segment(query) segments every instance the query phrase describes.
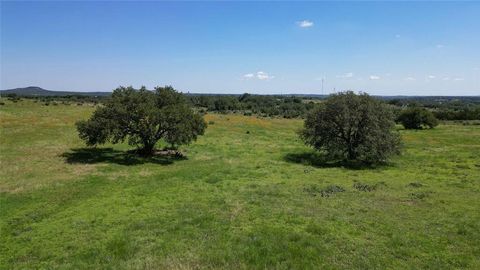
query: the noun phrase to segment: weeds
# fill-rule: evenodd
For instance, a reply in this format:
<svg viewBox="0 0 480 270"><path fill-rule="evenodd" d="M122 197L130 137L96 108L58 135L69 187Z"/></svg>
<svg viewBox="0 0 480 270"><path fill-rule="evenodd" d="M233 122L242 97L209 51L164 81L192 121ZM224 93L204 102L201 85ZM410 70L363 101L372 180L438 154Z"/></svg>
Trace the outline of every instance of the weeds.
<svg viewBox="0 0 480 270"><path fill-rule="evenodd" d="M377 189L377 184L373 185L360 183L354 183L353 187L359 191L369 192L373 191Z"/></svg>
<svg viewBox="0 0 480 270"><path fill-rule="evenodd" d="M310 187L306 187L304 188L304 192L306 192L310 194L312 196L316 196L318 195L322 197L329 197L335 194L336 193L343 192L346 190L345 189L337 185L331 185L321 189L316 185L311 185Z"/></svg>

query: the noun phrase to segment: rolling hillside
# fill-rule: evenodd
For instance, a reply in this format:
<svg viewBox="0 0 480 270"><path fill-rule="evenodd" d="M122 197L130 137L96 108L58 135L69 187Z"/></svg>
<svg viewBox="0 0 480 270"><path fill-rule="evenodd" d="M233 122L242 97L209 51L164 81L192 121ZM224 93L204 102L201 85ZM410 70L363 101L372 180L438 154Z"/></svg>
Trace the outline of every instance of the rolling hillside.
<svg viewBox="0 0 480 270"><path fill-rule="evenodd" d="M62 91L57 91L47 90L40 87L33 86L29 86L29 87L9 89L7 90L0 90L0 95L2 96L10 94L15 94L19 96L67 96L72 95L93 96L107 96L111 94L111 92L84 92Z"/></svg>

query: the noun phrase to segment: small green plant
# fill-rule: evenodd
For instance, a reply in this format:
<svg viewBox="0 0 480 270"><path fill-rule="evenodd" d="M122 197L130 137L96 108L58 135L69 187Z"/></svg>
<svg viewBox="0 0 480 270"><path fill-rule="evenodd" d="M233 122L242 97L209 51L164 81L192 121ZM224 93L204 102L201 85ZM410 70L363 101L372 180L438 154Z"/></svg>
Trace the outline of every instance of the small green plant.
<svg viewBox="0 0 480 270"><path fill-rule="evenodd" d="M410 187L417 188L425 186L421 183L417 182L411 182L413 183L409 183L408 186Z"/></svg>
<svg viewBox="0 0 480 270"><path fill-rule="evenodd" d="M377 184L373 185L369 184L359 183L358 182L353 185L354 188L360 191L369 192L373 191L377 189Z"/></svg>
<svg viewBox="0 0 480 270"><path fill-rule="evenodd" d="M316 196L318 195L322 197L329 197L335 194L336 193L343 192L346 190L340 186L336 185L331 185L321 189L316 185L312 185L308 187L306 187L304 188L304 192L306 192L310 194L312 196Z"/></svg>
<svg viewBox="0 0 480 270"><path fill-rule="evenodd" d="M415 199L422 200L429 196L431 192L412 192L414 193L410 193L410 197L413 199Z"/></svg>

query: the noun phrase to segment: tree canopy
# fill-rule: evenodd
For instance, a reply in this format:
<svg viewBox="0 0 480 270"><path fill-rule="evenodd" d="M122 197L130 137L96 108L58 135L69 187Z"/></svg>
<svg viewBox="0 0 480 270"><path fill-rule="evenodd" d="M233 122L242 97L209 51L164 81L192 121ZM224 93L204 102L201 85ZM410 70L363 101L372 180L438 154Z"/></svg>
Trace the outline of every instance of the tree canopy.
<svg viewBox="0 0 480 270"><path fill-rule="evenodd" d="M333 160L342 160L359 161L367 163L377 163L386 161L391 155L399 153L400 139L399 135L394 131L394 116L392 110L385 104L380 101L373 98L366 94L361 94L357 95L350 91L332 95L324 102L320 104L308 114L304 124L304 128L300 131L300 135L305 143L324 153L329 158Z"/></svg>
<svg viewBox="0 0 480 270"><path fill-rule="evenodd" d="M433 128L438 125L438 121L432 112L428 111L427 109L415 106L402 111L397 119L397 121L403 125L407 129L414 129Z"/></svg>
<svg viewBox="0 0 480 270"><path fill-rule="evenodd" d="M136 146L142 153L147 155L153 153L156 143L161 139L174 146L187 144L196 139L199 135L203 135L206 125L203 117L191 109L182 94L176 91L170 86L156 87L154 91L150 91L143 87L138 90L131 87L120 87L114 90L110 99L102 106L97 108L90 119L85 121L80 121L76 123L80 138L84 140L87 145L91 146L110 142L115 144L126 140L129 145Z"/></svg>

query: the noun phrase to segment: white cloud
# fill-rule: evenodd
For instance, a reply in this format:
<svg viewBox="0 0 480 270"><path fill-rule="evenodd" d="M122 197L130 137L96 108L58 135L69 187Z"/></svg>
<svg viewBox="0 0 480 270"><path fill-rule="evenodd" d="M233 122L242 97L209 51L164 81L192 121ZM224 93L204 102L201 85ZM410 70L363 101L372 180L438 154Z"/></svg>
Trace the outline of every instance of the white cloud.
<svg viewBox="0 0 480 270"><path fill-rule="evenodd" d="M461 78L458 77L453 79L455 81L463 81L464 79L465 78Z"/></svg>
<svg viewBox="0 0 480 270"><path fill-rule="evenodd" d="M408 77L403 80L407 81L413 81L417 80L413 77Z"/></svg>
<svg viewBox="0 0 480 270"><path fill-rule="evenodd" d="M433 75L428 75L427 78L430 79L434 79L437 77Z"/></svg>
<svg viewBox="0 0 480 270"><path fill-rule="evenodd" d="M259 71L255 73L248 73L243 75L243 79L248 80L252 79L265 80L269 80L274 78L276 77L268 74L268 73L261 71Z"/></svg>
<svg viewBox="0 0 480 270"><path fill-rule="evenodd" d="M447 81L450 80L450 77L443 77L442 79L443 81Z"/></svg>
<svg viewBox="0 0 480 270"><path fill-rule="evenodd" d="M269 80L274 78L274 76L268 74L262 71L258 71L256 75L257 79L262 80Z"/></svg>
<svg viewBox="0 0 480 270"><path fill-rule="evenodd" d="M308 28L313 26L315 24L312 21L305 20L297 22L298 26L302 28Z"/></svg>
<svg viewBox="0 0 480 270"><path fill-rule="evenodd" d="M351 72L350 72L340 75L335 76L338 78L351 78L355 75Z"/></svg>
<svg viewBox="0 0 480 270"><path fill-rule="evenodd" d="M381 78L378 76L374 75L370 75L369 78L371 80L378 80Z"/></svg>

